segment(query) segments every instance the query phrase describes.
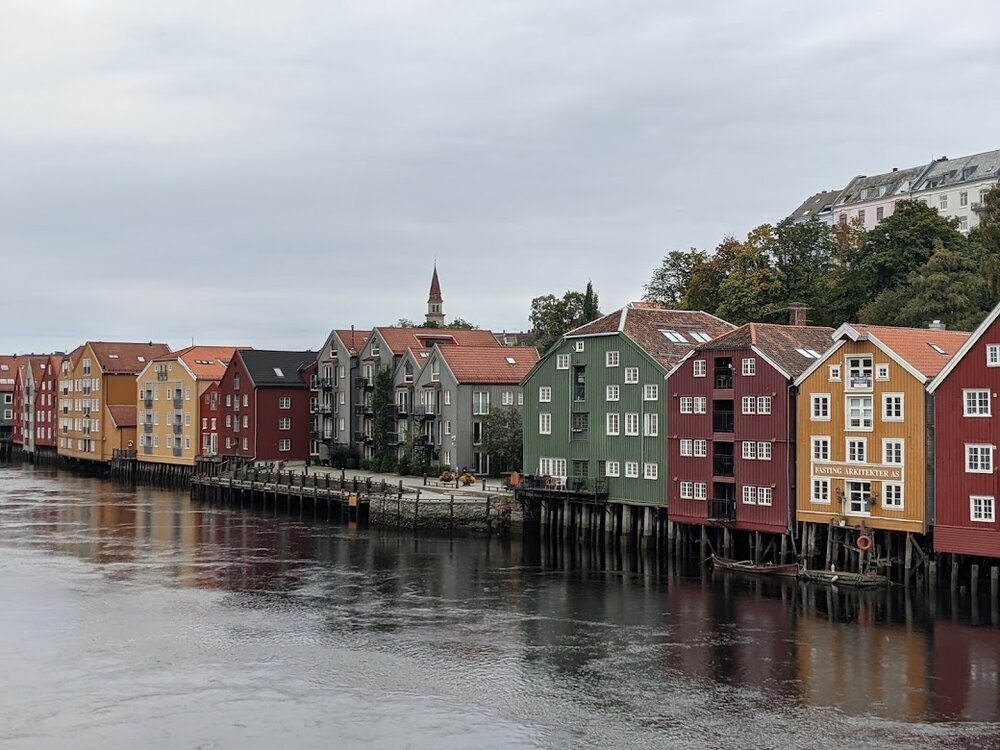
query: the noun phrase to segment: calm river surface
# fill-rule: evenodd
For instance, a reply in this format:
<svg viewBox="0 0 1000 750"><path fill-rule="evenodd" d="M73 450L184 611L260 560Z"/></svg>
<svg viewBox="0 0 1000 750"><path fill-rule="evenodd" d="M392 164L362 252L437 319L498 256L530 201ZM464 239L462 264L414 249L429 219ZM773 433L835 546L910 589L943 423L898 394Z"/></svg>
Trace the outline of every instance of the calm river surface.
<svg viewBox="0 0 1000 750"><path fill-rule="evenodd" d="M859 594L703 572L695 563L683 572L643 554L594 556L566 549L527 554L519 541L419 537L280 515L276 517L192 503L185 493L136 488L30 467L0 466L0 748L615 748L998 748L1000 743L1000 641L996 607L946 595L932 604L900 590Z"/></svg>

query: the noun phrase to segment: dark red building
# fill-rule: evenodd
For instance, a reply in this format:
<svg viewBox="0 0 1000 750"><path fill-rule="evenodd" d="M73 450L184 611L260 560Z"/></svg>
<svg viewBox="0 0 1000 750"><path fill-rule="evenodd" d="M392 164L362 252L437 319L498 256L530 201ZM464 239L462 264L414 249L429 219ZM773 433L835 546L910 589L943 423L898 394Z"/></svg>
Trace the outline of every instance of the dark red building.
<svg viewBox="0 0 1000 750"><path fill-rule="evenodd" d="M316 353L311 351L239 350L234 356L218 386L219 411L218 434L218 452L223 455L233 455L260 461L305 460L309 455L310 425L310 393L309 380L316 368Z"/></svg>
<svg viewBox="0 0 1000 750"><path fill-rule="evenodd" d="M63 355L27 355L13 359L16 365L13 393L13 443L21 446L28 453L34 453L37 448L54 449L56 444L58 403L56 394L58 370Z"/></svg>
<svg viewBox="0 0 1000 750"><path fill-rule="evenodd" d="M667 374L668 410L668 516L674 523L721 526L732 529L783 534L789 530L794 516L795 448L795 400L792 382L832 345L831 328L750 323L696 347Z"/></svg>
<svg viewBox="0 0 1000 750"><path fill-rule="evenodd" d="M997 501L1000 491L996 460L996 447L1000 442L1000 404L997 397L1000 387L1000 306L997 306L927 388L934 398L935 432L935 495L934 550L976 556L1000 557L1000 528L998 524Z"/></svg>

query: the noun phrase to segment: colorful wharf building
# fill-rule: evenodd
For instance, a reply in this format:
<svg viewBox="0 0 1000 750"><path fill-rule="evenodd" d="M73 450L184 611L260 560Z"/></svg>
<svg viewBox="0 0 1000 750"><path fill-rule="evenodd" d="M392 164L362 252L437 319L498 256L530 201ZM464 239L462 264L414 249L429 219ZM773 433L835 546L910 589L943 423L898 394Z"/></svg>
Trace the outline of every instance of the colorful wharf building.
<svg viewBox="0 0 1000 750"><path fill-rule="evenodd" d="M740 555L751 553L739 543L752 537L740 535L734 540L731 531L754 532L752 548L754 560L761 557L761 533L781 536L778 546L767 545L783 558L794 549L786 536L795 529L796 393L792 383L830 347L832 329L812 326L750 323L696 346L667 374L667 494L670 520L676 524L722 529L722 549L731 555L733 546L741 547Z"/></svg>
<svg viewBox="0 0 1000 750"><path fill-rule="evenodd" d="M58 404L56 399L57 377L63 355L28 355L18 357L14 391L13 441L28 461L33 462L42 456L54 458L56 454L55 448Z"/></svg>

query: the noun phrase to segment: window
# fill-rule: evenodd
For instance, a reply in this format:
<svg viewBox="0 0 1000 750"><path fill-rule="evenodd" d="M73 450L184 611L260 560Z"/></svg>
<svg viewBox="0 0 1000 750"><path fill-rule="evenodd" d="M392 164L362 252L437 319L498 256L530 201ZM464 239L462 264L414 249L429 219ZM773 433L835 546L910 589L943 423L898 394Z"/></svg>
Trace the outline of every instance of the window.
<svg viewBox="0 0 1000 750"><path fill-rule="evenodd" d="M703 359L693 360L693 377L706 377L707 371L707 367L706 360Z"/></svg>
<svg viewBox="0 0 1000 750"><path fill-rule="evenodd" d="M772 487L759 487L757 493L757 501L758 505L771 506L773 497L773 491Z"/></svg>
<svg viewBox="0 0 1000 750"><path fill-rule="evenodd" d="M474 445L478 445L482 443L483 429L483 422L479 420L474 420L472 423L472 441Z"/></svg>
<svg viewBox="0 0 1000 750"><path fill-rule="evenodd" d="M611 477L620 477L620 465L618 461L606 461L605 466L606 476Z"/></svg>
<svg viewBox="0 0 1000 750"><path fill-rule="evenodd" d="M518 406L523 406L524 400L524 396L523 391L518 391L517 394L517 402Z"/></svg>
<svg viewBox="0 0 1000 750"><path fill-rule="evenodd" d="M543 413L539 413L539 434L547 435L551 433L551 413L541 412Z"/></svg>
<svg viewBox="0 0 1000 750"><path fill-rule="evenodd" d="M964 408L964 416L969 417L990 416L991 412L990 403L990 391L987 389L967 389L963 390Z"/></svg>
<svg viewBox="0 0 1000 750"><path fill-rule="evenodd" d="M658 464L654 463L644 463L643 468L643 478L649 480L656 480L658 477Z"/></svg>
<svg viewBox="0 0 1000 750"><path fill-rule="evenodd" d="M619 401L620 395L620 385L606 385L606 400L610 402L614 402Z"/></svg>
<svg viewBox="0 0 1000 750"><path fill-rule="evenodd" d="M279 430L286 431L291 429L291 419L284 417L279 419ZM247 424L243 426L248 426Z"/></svg>
<svg viewBox="0 0 1000 750"><path fill-rule="evenodd" d="M830 421L830 394L812 394L811 399L811 419L818 421Z"/></svg>
<svg viewBox="0 0 1000 750"><path fill-rule="evenodd" d="M572 414L572 425L571 430L573 434L571 439L576 440L586 440L589 426L589 413L583 412L577 412Z"/></svg>
<svg viewBox="0 0 1000 750"><path fill-rule="evenodd" d="M444 405L451 405L451 390L443 390L442 397L443 395L443 401Z"/></svg>
<svg viewBox="0 0 1000 750"><path fill-rule="evenodd" d="M278 450L282 452L286 452L290 451L291 447L291 441L288 439L280 439L278 442Z"/></svg>
<svg viewBox="0 0 1000 750"><path fill-rule="evenodd" d="M884 207L876 207L876 221L881 222L884 217Z"/></svg>
<svg viewBox="0 0 1000 750"><path fill-rule="evenodd" d="M507 406L512 406L514 403L514 395L512 391L502 391L502 405ZM446 391L446 404L450 403L450 391Z"/></svg>
<svg viewBox="0 0 1000 750"><path fill-rule="evenodd" d="M707 413L707 397L699 397L695 396L693 401L694 413L699 414L703 414Z"/></svg>
<svg viewBox="0 0 1000 750"><path fill-rule="evenodd" d="M644 435L648 437L658 437L658 414L650 412L644 414L643 420L644 424Z"/></svg>
<svg viewBox="0 0 1000 750"><path fill-rule="evenodd" d="M847 439L847 461L853 463L865 463L867 460L867 440L863 438L859 439Z"/></svg>
<svg viewBox="0 0 1000 750"><path fill-rule="evenodd" d="M707 457L707 440L703 439L694 439L694 457Z"/></svg>
<svg viewBox="0 0 1000 750"><path fill-rule="evenodd" d="M626 478L638 478L638 469L639 465L638 462L626 461L625 464L625 474Z"/></svg>
<svg viewBox="0 0 1000 750"><path fill-rule="evenodd" d="M857 215L858 221L862 224L864 224L866 219L866 213L865 209L859 209Z"/></svg>
<svg viewBox="0 0 1000 750"><path fill-rule="evenodd" d="M755 358L743 358L741 364L741 371L743 376L754 376L756 373L756 365Z"/></svg>
<svg viewBox="0 0 1000 750"><path fill-rule="evenodd" d="M1000 344L988 344L986 347L986 351L987 367L1000 367Z"/></svg>
<svg viewBox="0 0 1000 750"><path fill-rule="evenodd" d="M966 472L971 473L992 473L993 445L971 444L966 444Z"/></svg>
<svg viewBox="0 0 1000 750"><path fill-rule="evenodd" d="M885 439L882 441L883 455L882 464L903 465L904 461L904 441L900 439Z"/></svg>
<svg viewBox="0 0 1000 750"><path fill-rule="evenodd" d="M606 435L620 435L620 415L617 413L606 413Z"/></svg>
<svg viewBox="0 0 1000 750"><path fill-rule="evenodd" d="M619 351L607 351L605 359L606 359L606 367L619 367Z"/></svg>
<svg viewBox="0 0 1000 750"><path fill-rule="evenodd" d="M744 396L742 399L742 414L746 415L756 413L756 407L757 399L753 396Z"/></svg>
<svg viewBox="0 0 1000 750"><path fill-rule="evenodd" d="M247 393L243 394L243 406L246 407L248 406L249 398Z"/></svg>
<svg viewBox="0 0 1000 750"><path fill-rule="evenodd" d="M538 397L539 402L543 403L547 403L551 402L551 386L539 386Z"/></svg>
<svg viewBox="0 0 1000 750"><path fill-rule="evenodd" d="M541 457L539 460L539 474L546 476L552 476L565 477L567 474L567 466L566 459L562 458L555 458Z"/></svg>
<svg viewBox="0 0 1000 750"><path fill-rule="evenodd" d="M847 357L848 377L848 383L847 388L855 390L867 390L872 388L872 358L868 356Z"/></svg>
<svg viewBox="0 0 1000 750"><path fill-rule="evenodd" d="M759 396L757 399L757 414L765 414L769 415L771 413L772 397L770 396Z"/></svg>
<svg viewBox="0 0 1000 750"><path fill-rule="evenodd" d="M872 405L872 396L847 396L847 429L852 430L871 430L873 422Z"/></svg>
<svg viewBox="0 0 1000 750"><path fill-rule="evenodd" d="M242 419L243 426L244 428L248 428L249 424L249 419L248 415L244 415Z"/></svg>
<svg viewBox="0 0 1000 750"><path fill-rule="evenodd" d="M557 354L556 359L556 369L560 369L562 370L569 369L570 361L570 354Z"/></svg>
<svg viewBox="0 0 1000 750"><path fill-rule="evenodd" d="M883 421L903 421L903 393L886 393L882 395L882 415Z"/></svg>
<svg viewBox="0 0 1000 750"><path fill-rule="evenodd" d="M574 341L574 347L576 352L583 352L585 349L585 342L581 340Z"/></svg>
<svg viewBox="0 0 1000 750"><path fill-rule="evenodd" d="M278 403L279 409L291 409L291 397L284 396L279 398Z"/></svg>
<svg viewBox="0 0 1000 750"><path fill-rule="evenodd" d="M452 424L451 420L443 420L443 434L446 436L450 436L452 433Z"/></svg>
<svg viewBox="0 0 1000 750"><path fill-rule="evenodd" d="M627 436L637 436L639 433L639 413L625 413L625 427L624 434Z"/></svg>
<svg viewBox="0 0 1000 750"><path fill-rule="evenodd" d="M473 397L473 415L488 415L490 411L489 395L489 391L474 391L472 395Z"/></svg>
<svg viewBox="0 0 1000 750"><path fill-rule="evenodd" d="M959 192L959 205L963 207L968 206L968 192Z"/></svg>
<svg viewBox="0 0 1000 750"><path fill-rule="evenodd" d="M248 438L244 437L242 441L242 449L244 450L248 450L249 448L249 443ZM290 445L290 441L286 441L286 442ZM280 449L280 441L279 443L279 451ZM288 450L290 450L290 446L289 448Z"/></svg>
<svg viewBox="0 0 1000 750"><path fill-rule="evenodd" d="M693 397L681 397L679 406L680 410L680 413L692 413L693 409Z"/></svg>
<svg viewBox="0 0 1000 750"><path fill-rule="evenodd" d="M959 219L959 230L964 232L969 230L969 220L967 216L960 216Z"/></svg>
<svg viewBox="0 0 1000 750"><path fill-rule="evenodd" d="M656 401L658 398L658 384L645 384L643 388L643 401Z"/></svg>
<svg viewBox="0 0 1000 750"><path fill-rule="evenodd" d="M693 439L680 439L680 456L693 456Z"/></svg>
<svg viewBox="0 0 1000 750"><path fill-rule="evenodd" d="M689 481L681 481L679 490L681 499L693 499L693 483Z"/></svg>
<svg viewBox="0 0 1000 750"><path fill-rule="evenodd" d="M627 384L637 384L639 381L639 368L635 367L626 367L624 370L624 382Z"/></svg>
<svg viewBox="0 0 1000 750"><path fill-rule="evenodd" d="M811 437L812 451L812 457L813 461L826 461L830 460L830 437Z"/></svg>
<svg viewBox="0 0 1000 750"><path fill-rule="evenodd" d="M883 507L894 510L902 510L903 506L903 485L899 483L883 483Z"/></svg>
<svg viewBox="0 0 1000 750"><path fill-rule="evenodd" d="M847 490L848 512L855 514L868 514L871 500L871 484L868 482L847 482Z"/></svg>
<svg viewBox="0 0 1000 750"><path fill-rule="evenodd" d="M694 499L699 500L707 500L707 484L699 482L694 484Z"/></svg>
<svg viewBox="0 0 1000 750"><path fill-rule="evenodd" d="M876 380L885 381L889 379L889 364L878 364L876 367Z"/></svg>
<svg viewBox="0 0 1000 750"><path fill-rule="evenodd" d="M744 441L742 444L742 458L746 460L756 460L757 456L756 453L757 443L753 441Z"/></svg>
<svg viewBox="0 0 1000 750"><path fill-rule="evenodd" d="M970 496L970 520L978 522L994 522L995 518L994 501L994 497L988 496Z"/></svg>
<svg viewBox="0 0 1000 750"><path fill-rule="evenodd" d="M742 500L744 504L756 504L756 487L750 486L743 486L742 491Z"/></svg>
<svg viewBox="0 0 1000 750"><path fill-rule="evenodd" d="M757 460L771 460L772 454L772 444L769 442L757 442Z"/></svg>
<svg viewBox="0 0 1000 750"><path fill-rule="evenodd" d="M948 194L944 193L939 196L939 208L943 210L948 210Z"/></svg>
<svg viewBox="0 0 1000 750"><path fill-rule="evenodd" d="M841 369L840 365L829 365L829 381L841 381Z"/></svg>

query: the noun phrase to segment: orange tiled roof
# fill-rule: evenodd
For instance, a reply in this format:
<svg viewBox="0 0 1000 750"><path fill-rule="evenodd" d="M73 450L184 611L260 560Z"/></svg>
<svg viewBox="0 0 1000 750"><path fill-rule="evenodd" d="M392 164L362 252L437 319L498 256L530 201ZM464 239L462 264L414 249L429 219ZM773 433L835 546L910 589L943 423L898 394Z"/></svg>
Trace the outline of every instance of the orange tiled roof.
<svg viewBox="0 0 1000 750"><path fill-rule="evenodd" d="M357 354L364 345L372 331L363 330L341 329L335 329L335 332L348 350L350 354Z"/></svg>
<svg viewBox="0 0 1000 750"><path fill-rule="evenodd" d="M195 345L175 352L169 357L159 359L180 359L191 371L197 380L221 380L230 361L233 357L237 349L245 349L249 347L221 346L209 346Z"/></svg>
<svg viewBox="0 0 1000 750"><path fill-rule="evenodd" d="M501 346L492 332L487 330L474 330L418 327L409 328L379 327L376 329L394 355L402 355L409 346L415 352L432 347L436 343L446 345L497 347Z"/></svg>
<svg viewBox="0 0 1000 750"><path fill-rule="evenodd" d="M104 374L136 374L142 370L148 362L170 353L170 347L165 343L103 342L88 342Z"/></svg>
<svg viewBox="0 0 1000 750"><path fill-rule="evenodd" d="M137 406L114 405L107 407L110 415L117 427L121 428L126 427L135 427L137 424Z"/></svg>
<svg viewBox="0 0 1000 750"><path fill-rule="evenodd" d="M439 347L442 356L459 383L504 384L519 384L540 358L535 347L459 346L452 345Z"/></svg>
<svg viewBox="0 0 1000 750"><path fill-rule="evenodd" d="M930 329L889 327L882 326L850 325L858 332L875 338L927 378L932 378L940 372L948 362L958 351L971 334L966 332ZM934 346L939 347L943 352L937 351Z"/></svg>

